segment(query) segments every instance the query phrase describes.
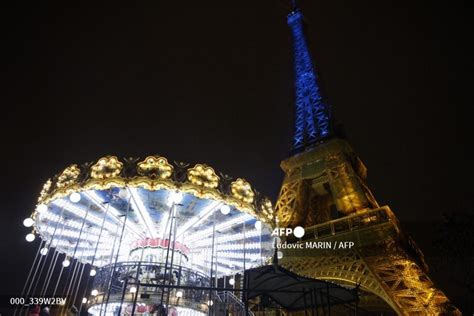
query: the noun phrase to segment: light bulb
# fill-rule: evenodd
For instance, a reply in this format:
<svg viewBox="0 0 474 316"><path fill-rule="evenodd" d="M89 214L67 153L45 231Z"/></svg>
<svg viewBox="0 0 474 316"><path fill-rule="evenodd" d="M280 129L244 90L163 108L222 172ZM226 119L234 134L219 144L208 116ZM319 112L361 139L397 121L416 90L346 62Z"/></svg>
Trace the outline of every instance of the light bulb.
<svg viewBox="0 0 474 316"><path fill-rule="evenodd" d="M48 249L49 248L45 247L40 250L40 254L44 256L47 255L48 251Z"/></svg>
<svg viewBox="0 0 474 316"><path fill-rule="evenodd" d="M261 230L262 226L262 222L258 220L258 221L255 222L255 227L257 230Z"/></svg>
<svg viewBox="0 0 474 316"><path fill-rule="evenodd" d="M176 297L179 298L183 297L183 292L181 291L177 291L176 293Z"/></svg>
<svg viewBox="0 0 474 316"><path fill-rule="evenodd" d="M174 191L170 192L171 197L171 201L175 203L176 204L181 202L183 197L181 193L177 191Z"/></svg>
<svg viewBox="0 0 474 316"><path fill-rule="evenodd" d="M85 297L82 299L82 303L85 304L87 303L87 298Z"/></svg>
<svg viewBox="0 0 474 316"><path fill-rule="evenodd" d="M124 200L126 200L128 198L129 194L127 190L125 189L121 189L118 194L118 198L119 197Z"/></svg>
<svg viewBox="0 0 474 316"><path fill-rule="evenodd" d="M277 253L277 257L278 259L282 259L283 257L283 252L279 251Z"/></svg>
<svg viewBox="0 0 474 316"><path fill-rule="evenodd" d="M47 205L45 204L39 204L38 206L37 204L36 210L37 212L42 213L47 211L48 209Z"/></svg>
<svg viewBox="0 0 474 316"><path fill-rule="evenodd" d="M25 220L24 218L23 224L25 227L29 227L33 226L34 222L35 221L31 218L26 218Z"/></svg>
<svg viewBox="0 0 474 316"><path fill-rule="evenodd" d="M30 233L25 236L26 241L31 242L35 240L35 235L32 233Z"/></svg>
<svg viewBox="0 0 474 316"><path fill-rule="evenodd" d="M98 290L97 289L93 289L91 292L92 297L93 296L97 296L98 294Z"/></svg>
<svg viewBox="0 0 474 316"><path fill-rule="evenodd" d="M70 261L67 257L62 263L63 267L68 267L70 265Z"/></svg>
<svg viewBox="0 0 474 316"><path fill-rule="evenodd" d="M80 201L81 199L81 195L79 193L75 192L73 193L69 196L70 201L74 203L76 203Z"/></svg>
<svg viewBox="0 0 474 316"><path fill-rule="evenodd" d="M208 306L212 306L213 305L213 301L211 300L210 299L207 303Z"/></svg>
<svg viewBox="0 0 474 316"><path fill-rule="evenodd" d="M235 284L235 280L236 279L233 278L229 279L229 283L230 285L234 285Z"/></svg>
<svg viewBox="0 0 474 316"><path fill-rule="evenodd" d="M230 206L226 205L222 205L220 209L220 212L224 215L226 215L230 213Z"/></svg>
<svg viewBox="0 0 474 316"><path fill-rule="evenodd" d="M97 272L95 269L91 269L90 272L90 276L95 276Z"/></svg>
<svg viewBox="0 0 474 316"><path fill-rule="evenodd" d="M134 286L132 286L129 291L131 293L136 293L137 292L137 288Z"/></svg>

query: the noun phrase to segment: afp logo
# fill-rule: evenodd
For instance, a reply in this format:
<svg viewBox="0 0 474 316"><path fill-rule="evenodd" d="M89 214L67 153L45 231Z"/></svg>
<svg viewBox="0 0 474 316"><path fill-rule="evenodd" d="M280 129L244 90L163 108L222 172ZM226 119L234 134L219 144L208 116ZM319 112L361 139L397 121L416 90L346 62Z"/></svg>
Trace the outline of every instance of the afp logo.
<svg viewBox="0 0 474 316"><path fill-rule="evenodd" d="M305 230L303 227L299 226L298 226L293 229L291 228L275 228L272 232L271 236L278 236L276 237L283 236L288 236L292 235L297 238L302 238L305 234Z"/></svg>

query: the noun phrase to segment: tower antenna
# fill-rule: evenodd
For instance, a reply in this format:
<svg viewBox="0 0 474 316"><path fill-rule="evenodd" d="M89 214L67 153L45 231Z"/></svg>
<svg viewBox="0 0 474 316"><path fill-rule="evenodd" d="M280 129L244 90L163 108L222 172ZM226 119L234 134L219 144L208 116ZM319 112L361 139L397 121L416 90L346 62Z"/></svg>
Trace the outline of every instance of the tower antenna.
<svg viewBox="0 0 474 316"><path fill-rule="evenodd" d="M291 0L291 4L294 12L295 11L298 9L297 2L296 0Z"/></svg>

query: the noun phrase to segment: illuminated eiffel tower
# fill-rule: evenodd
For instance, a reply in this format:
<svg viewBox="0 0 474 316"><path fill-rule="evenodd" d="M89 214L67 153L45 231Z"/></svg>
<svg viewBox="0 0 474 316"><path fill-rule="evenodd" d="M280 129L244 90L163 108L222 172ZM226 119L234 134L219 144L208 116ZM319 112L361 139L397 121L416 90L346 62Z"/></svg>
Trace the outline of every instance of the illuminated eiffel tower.
<svg viewBox="0 0 474 316"><path fill-rule="evenodd" d="M280 163L285 175L276 207L280 227L305 226L306 233L300 240L287 238L287 242L329 241L332 245L342 241L354 241L354 247L343 249L297 249L284 251L280 264L299 274L351 286L359 285L365 294L361 296L360 306L369 310L386 309L400 315L460 315L458 311L428 277L428 270L421 252L409 236L401 231L397 218L388 206L380 206L366 185L366 168L362 162L346 140L338 136L334 126L330 107L320 92L317 76L303 30L302 12L296 8L288 15L288 22L293 36L296 98L296 122L292 156Z"/></svg>

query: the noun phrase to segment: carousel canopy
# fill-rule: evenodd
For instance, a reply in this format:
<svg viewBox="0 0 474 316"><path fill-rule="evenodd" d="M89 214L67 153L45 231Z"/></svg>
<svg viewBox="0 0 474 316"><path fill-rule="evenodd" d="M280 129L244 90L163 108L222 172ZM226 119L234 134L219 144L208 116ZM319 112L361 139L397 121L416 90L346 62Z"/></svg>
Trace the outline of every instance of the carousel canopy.
<svg viewBox="0 0 474 316"><path fill-rule="evenodd" d="M131 250L140 247L166 247L170 239L177 245L177 249L202 270L208 269L211 259L210 250L214 242L215 248L214 263L218 258L218 274L229 274L259 264L271 255L270 229L274 220L273 208L269 200L258 193L246 180L216 173L213 168L202 164L192 166L182 163L169 163L166 158L159 156L150 156L143 159L119 159L114 156L100 158L97 162L83 165L71 165L59 174L46 182L40 195L38 205L32 215L34 229L48 245L85 263L100 266L111 263L111 254L118 252L121 260L127 260Z"/></svg>

